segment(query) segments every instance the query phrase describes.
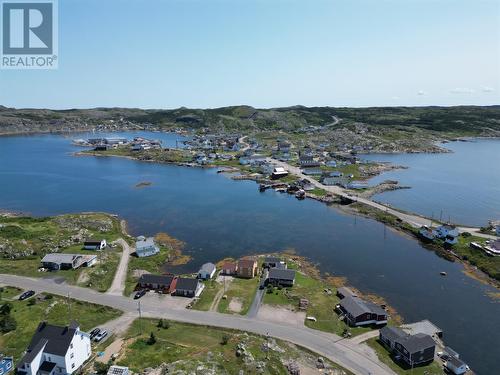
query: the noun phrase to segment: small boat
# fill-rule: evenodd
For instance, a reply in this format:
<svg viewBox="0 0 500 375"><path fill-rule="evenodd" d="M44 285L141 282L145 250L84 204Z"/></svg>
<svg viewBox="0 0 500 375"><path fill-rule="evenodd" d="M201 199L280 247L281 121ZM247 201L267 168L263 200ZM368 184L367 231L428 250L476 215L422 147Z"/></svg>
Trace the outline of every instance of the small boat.
<svg viewBox="0 0 500 375"><path fill-rule="evenodd" d="M447 273L445 271L441 271L440 274L440 275L445 276L447 276Z"/></svg>
<svg viewBox="0 0 500 375"><path fill-rule="evenodd" d="M430 242L434 241L435 237L435 235L432 230L427 225L426 227L425 225L421 227L419 231L419 235L423 241Z"/></svg>
<svg viewBox="0 0 500 375"><path fill-rule="evenodd" d="M270 188L270 186L265 184L260 184L259 186L259 190L260 192L264 192L266 190Z"/></svg>

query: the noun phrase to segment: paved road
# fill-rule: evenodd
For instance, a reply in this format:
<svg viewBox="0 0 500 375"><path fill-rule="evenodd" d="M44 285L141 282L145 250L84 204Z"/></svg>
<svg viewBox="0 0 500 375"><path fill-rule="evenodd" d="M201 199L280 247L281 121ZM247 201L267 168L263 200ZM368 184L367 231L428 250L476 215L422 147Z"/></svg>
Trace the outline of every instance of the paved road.
<svg viewBox="0 0 500 375"><path fill-rule="evenodd" d="M122 255L112 283L110 287L106 293L114 295L122 295L125 288L125 284L127 273L129 260L130 256L135 250L129 246L127 242L121 238L115 241L122 247Z"/></svg>
<svg viewBox="0 0 500 375"><path fill-rule="evenodd" d="M384 375L395 374L392 370L377 360L367 346L352 343L335 335L310 329L306 327L296 327L288 325L262 321L242 316L181 309L183 310L167 309L161 301L153 299L140 302L143 317L160 318L196 324L204 324L219 327L241 330L274 337L291 342L311 350L341 365L357 374L366 375ZM132 299L120 295L102 294L90 289L62 284L58 284L51 280L22 277L21 276L0 274L0 284L13 285L21 288L34 290L38 292L42 291L65 296L69 293L71 298L79 300L112 307L128 313L137 313L138 303Z"/></svg>
<svg viewBox="0 0 500 375"><path fill-rule="evenodd" d="M284 162L271 158L267 158L268 162L284 168L293 174L303 179L306 179L312 183L315 187L320 188L338 196L350 199L350 200L364 204L395 216L405 222L416 228L419 228L424 225L431 225L431 219L414 214L401 212L385 205L375 202L370 199L355 196L346 191L338 186L328 186L302 173L301 169ZM495 239L498 237L478 232L480 228L470 227L456 227L461 232L470 232L479 237L491 239ZM437 226L441 224L433 220L432 225Z"/></svg>
<svg viewBox="0 0 500 375"><path fill-rule="evenodd" d="M249 318L254 318L257 316L259 309L261 305L264 292L264 289L257 289L256 295L255 296L250 307L246 316Z"/></svg>

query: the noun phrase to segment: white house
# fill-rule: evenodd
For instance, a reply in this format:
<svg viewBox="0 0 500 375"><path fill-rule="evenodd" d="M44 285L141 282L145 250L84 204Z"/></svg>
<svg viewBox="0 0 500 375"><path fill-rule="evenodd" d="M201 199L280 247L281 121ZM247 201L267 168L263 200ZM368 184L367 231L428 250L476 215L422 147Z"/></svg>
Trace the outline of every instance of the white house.
<svg viewBox="0 0 500 375"><path fill-rule="evenodd" d="M216 271L216 266L212 263L207 263L203 264L198 272L198 278L207 280L212 278L214 275Z"/></svg>
<svg viewBox="0 0 500 375"><path fill-rule="evenodd" d="M456 357L452 356L450 356L446 363L446 367L449 371L450 372L457 375L461 375L466 373L467 371L467 366L463 361Z"/></svg>
<svg viewBox="0 0 500 375"><path fill-rule="evenodd" d="M154 239L155 238L149 237L150 238L145 238L141 236L136 242L136 253L138 257L146 257L154 255L159 253L160 251L159 247L155 244Z"/></svg>
<svg viewBox="0 0 500 375"><path fill-rule="evenodd" d="M84 243L84 249L87 250L103 250L107 245L107 243L105 239L100 239L102 240L96 239L89 239L91 240L86 240Z"/></svg>
<svg viewBox="0 0 500 375"><path fill-rule="evenodd" d="M273 179L277 179L288 175L288 172L282 167L275 167L272 173L272 177Z"/></svg>
<svg viewBox="0 0 500 375"><path fill-rule="evenodd" d="M52 325L42 322L39 325L33 336L24 356L17 365L17 374L24 375L51 374L73 374L91 357L91 344L90 337L87 333L80 330L78 323L73 322L68 326L63 327Z"/></svg>

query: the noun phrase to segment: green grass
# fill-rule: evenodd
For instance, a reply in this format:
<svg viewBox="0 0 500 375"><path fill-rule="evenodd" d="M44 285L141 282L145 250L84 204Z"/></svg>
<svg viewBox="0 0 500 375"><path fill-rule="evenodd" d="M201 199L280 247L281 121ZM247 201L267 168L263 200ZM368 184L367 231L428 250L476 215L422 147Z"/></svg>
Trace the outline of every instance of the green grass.
<svg viewBox="0 0 500 375"><path fill-rule="evenodd" d="M196 310L207 311L209 310L218 292L223 288L223 284L217 282L213 279L205 281L204 282L205 287L199 298L192 307L192 308Z"/></svg>
<svg viewBox="0 0 500 375"><path fill-rule="evenodd" d="M293 345L276 340L276 344L284 351L282 353L271 349L267 354L262 350L262 346L266 339L261 336L224 329L173 322L169 322L170 326L168 329L157 327L158 320L148 319L135 320L126 335L129 343L125 350L125 354L116 361L118 365L128 366L133 372L139 372L148 367L157 367L164 363L168 363L175 366L175 371L184 371L188 373L196 373L196 368L200 365L214 369L216 374L237 374L241 368L246 374L257 373L255 366L256 361L265 361L263 374L284 375L288 374L283 364L284 361L301 358L317 358L314 355ZM240 343L244 343L248 352L252 354L255 359L254 363L246 364L243 358L235 356L236 346ZM147 341L152 331L156 338L156 344L148 345ZM223 336L227 336L227 344L222 344ZM327 363L335 368L341 368L329 362Z"/></svg>
<svg viewBox="0 0 500 375"><path fill-rule="evenodd" d="M310 328L342 335L346 327L353 336L358 335L371 330L371 327L348 327L343 321L339 320L339 316L334 310L335 306L339 303L339 298L336 296L334 288L322 281L306 275L300 272L296 272L296 277L295 286L288 288L273 288L271 294L267 288L262 301L267 304L281 306L289 306L294 310L298 310L298 306L300 298L305 298L309 300L309 304L305 314L308 316L313 316L318 320L315 322L306 320L304 324ZM293 262L287 261L289 268L293 269L297 267ZM330 294L326 293L324 289L329 289L333 292Z"/></svg>
<svg viewBox="0 0 500 375"><path fill-rule="evenodd" d="M10 302L13 306L11 314L17 322L17 329L6 334L0 335L0 346L4 355L10 355L14 356L15 360L19 360L23 352L29 343L34 332L40 322L44 320L51 324L62 325L67 325L70 319L69 311L71 311L71 318L79 322L82 330L87 331L94 327L112 319L119 317L122 313L111 308L73 300L70 300L70 308L68 311L67 299L53 295L52 298L39 300L36 296L24 301L16 301ZM37 302L35 305L29 305L29 301L36 298Z"/></svg>
<svg viewBox="0 0 500 375"><path fill-rule="evenodd" d="M229 283L227 283L227 290L225 294L227 297L227 299L221 299L217 308L218 311L222 313L233 313L229 309L229 305L232 299L235 298L239 299L242 304L242 308L239 314L244 315L247 313L255 296L259 283L259 277L254 277L253 279L249 279L235 278Z"/></svg>
<svg viewBox="0 0 500 375"><path fill-rule="evenodd" d="M9 300L18 295L21 294L22 290L16 287L7 286L1 287L3 286L0 286L1 290L0 295L0 301L4 301Z"/></svg>
<svg viewBox="0 0 500 375"><path fill-rule="evenodd" d="M133 276L135 270L142 270L146 271L150 273L156 273L160 272L161 268L168 260L170 250L160 245L160 252L157 254L152 256L140 258L134 255L131 256L129 260L128 269L124 294L128 296L134 289L137 284L138 279Z"/></svg>
<svg viewBox="0 0 500 375"><path fill-rule="evenodd" d="M390 354L384 346L379 342L377 338L373 338L368 340L367 339L367 344L374 349L379 359L384 363L389 366L392 370L398 374L405 375L436 375L445 374L442 364L436 361L434 361L426 366L416 367L412 369L408 368L403 368L393 361Z"/></svg>
<svg viewBox="0 0 500 375"><path fill-rule="evenodd" d="M315 188L312 190L308 192L315 195L321 197L326 195L327 193L327 191L323 189L319 188Z"/></svg>
<svg viewBox="0 0 500 375"><path fill-rule="evenodd" d="M483 238L472 236L468 237L460 236L457 244L453 246L453 251L462 257L462 259L477 267L484 272L497 280L500 280L500 257L488 256L481 250L470 248L470 242L476 242L484 245L485 239Z"/></svg>

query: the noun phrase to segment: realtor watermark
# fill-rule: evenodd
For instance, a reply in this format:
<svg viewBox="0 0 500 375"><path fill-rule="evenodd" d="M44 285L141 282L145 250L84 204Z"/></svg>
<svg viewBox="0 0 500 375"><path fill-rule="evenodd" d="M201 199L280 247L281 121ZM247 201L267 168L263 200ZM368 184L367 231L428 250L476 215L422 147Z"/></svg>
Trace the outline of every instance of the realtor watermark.
<svg viewBox="0 0 500 375"><path fill-rule="evenodd" d="M58 69L58 23L57 0L0 0L0 19L1 23L0 69Z"/></svg>

